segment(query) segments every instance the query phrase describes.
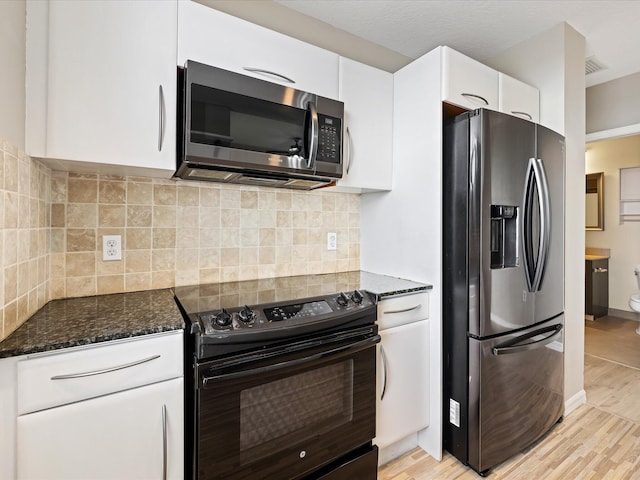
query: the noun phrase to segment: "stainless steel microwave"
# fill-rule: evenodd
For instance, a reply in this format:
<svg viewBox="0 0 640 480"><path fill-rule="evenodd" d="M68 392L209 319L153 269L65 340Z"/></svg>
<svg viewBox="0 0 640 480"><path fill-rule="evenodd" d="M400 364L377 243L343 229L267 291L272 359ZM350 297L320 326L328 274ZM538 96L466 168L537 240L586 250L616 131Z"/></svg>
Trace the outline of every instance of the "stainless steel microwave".
<svg viewBox="0 0 640 480"><path fill-rule="evenodd" d="M189 60L183 68L178 69L178 136L176 177L186 179L258 185L309 190L329 185L343 175L342 145L344 106L342 102Z"/></svg>

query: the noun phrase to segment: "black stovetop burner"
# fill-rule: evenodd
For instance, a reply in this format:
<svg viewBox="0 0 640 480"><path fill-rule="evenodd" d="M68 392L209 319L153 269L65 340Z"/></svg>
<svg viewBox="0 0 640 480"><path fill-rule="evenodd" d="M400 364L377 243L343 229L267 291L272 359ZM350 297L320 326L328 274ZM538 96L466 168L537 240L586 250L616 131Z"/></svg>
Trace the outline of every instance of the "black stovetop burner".
<svg viewBox="0 0 640 480"><path fill-rule="evenodd" d="M257 288L274 285L269 281L250 281L231 284L218 284L178 287L174 289L175 297L189 325L189 330L193 337L195 354L199 359L216 357L259 348L340 329L347 329L375 323L376 307L374 300L367 292L358 290L342 291L304 297L296 296L316 291L315 287L305 291L295 282L272 292L268 296L276 301L251 303L242 301L259 297L260 293L250 292L250 286ZM241 292L247 292L243 299ZM262 289L262 297L267 296ZM232 286L236 287L235 293Z"/></svg>

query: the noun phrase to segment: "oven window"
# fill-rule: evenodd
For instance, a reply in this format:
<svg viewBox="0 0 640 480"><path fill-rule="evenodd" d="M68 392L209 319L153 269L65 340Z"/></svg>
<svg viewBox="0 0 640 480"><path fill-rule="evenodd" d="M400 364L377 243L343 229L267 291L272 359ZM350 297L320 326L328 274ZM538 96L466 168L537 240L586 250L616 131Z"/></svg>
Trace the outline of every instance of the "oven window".
<svg viewBox="0 0 640 480"><path fill-rule="evenodd" d="M191 84L191 121L190 142L288 156L296 155L306 158L305 132L306 110L216 89L197 84Z"/></svg>
<svg viewBox="0 0 640 480"><path fill-rule="evenodd" d="M326 432L351 422L353 418L353 360L347 360L342 362L328 365L323 367L244 390L240 393L240 453L250 450L250 457L254 460L272 452L274 439L286 444L289 436L297 442Z"/></svg>

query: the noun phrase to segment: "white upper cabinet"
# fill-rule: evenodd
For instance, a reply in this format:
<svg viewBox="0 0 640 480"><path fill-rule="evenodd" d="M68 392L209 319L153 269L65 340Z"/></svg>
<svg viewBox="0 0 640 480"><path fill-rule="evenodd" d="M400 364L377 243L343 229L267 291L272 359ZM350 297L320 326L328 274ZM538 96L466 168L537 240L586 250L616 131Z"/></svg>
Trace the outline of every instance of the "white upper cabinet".
<svg viewBox="0 0 640 480"><path fill-rule="evenodd" d="M539 90L534 87L493 69L448 47L442 47L442 101L470 110L481 108L487 108L523 118L535 122L539 122Z"/></svg>
<svg viewBox="0 0 640 480"><path fill-rule="evenodd" d="M442 100L449 103L468 109L486 108L498 110L498 72L491 68L456 51L448 47L443 47L442 66Z"/></svg>
<svg viewBox="0 0 640 480"><path fill-rule="evenodd" d="M500 72L499 75L499 111L530 120L536 123L539 123L539 90L534 87L527 84L505 74Z"/></svg>
<svg viewBox="0 0 640 480"><path fill-rule="evenodd" d="M333 99L338 98L338 55L323 49L188 0L180 0L178 6L178 47L177 64L182 67L187 60L191 60L258 78Z"/></svg>
<svg viewBox="0 0 640 480"><path fill-rule="evenodd" d="M378 69L346 58L340 57L339 98L345 104L345 115L343 137L343 155L344 161L343 176L337 183L336 191L359 192L391 190L392 184L392 126L393 104L393 74Z"/></svg>
<svg viewBox="0 0 640 480"><path fill-rule="evenodd" d="M57 0L52 2L30 1L27 5L27 148L30 155L83 163L73 165L81 168L87 163L100 164L95 171L126 173L136 172L169 177L175 170L176 71L175 63L177 39L177 3L139 0L128 2L100 0L78 1ZM135 168L126 171L122 166Z"/></svg>

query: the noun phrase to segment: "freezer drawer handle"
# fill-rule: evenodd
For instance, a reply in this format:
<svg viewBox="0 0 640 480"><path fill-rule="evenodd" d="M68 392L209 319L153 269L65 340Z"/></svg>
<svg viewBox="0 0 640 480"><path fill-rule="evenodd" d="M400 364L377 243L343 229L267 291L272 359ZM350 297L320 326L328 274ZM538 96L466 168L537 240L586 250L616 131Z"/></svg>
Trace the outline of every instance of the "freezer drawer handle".
<svg viewBox="0 0 640 480"><path fill-rule="evenodd" d="M416 310L421 308L421 304L419 304L405 309L396 310L384 311L383 310L383 314L390 314L405 313L411 311Z"/></svg>
<svg viewBox="0 0 640 480"><path fill-rule="evenodd" d="M69 374L59 375L51 377L51 380L59 380L80 378L85 377L99 375L116 371L139 365L156 359L161 357L159 355L155 355L146 358L125 364L98 370L86 372Z"/></svg>
<svg viewBox="0 0 640 480"><path fill-rule="evenodd" d="M541 347L550 343L559 335L563 327L560 323L555 325L549 326L524 335L519 336L511 340L497 345L492 348L492 353L497 356L506 354L517 353L534 349ZM545 334L551 332L550 334L541 339L530 342L522 343L529 340L539 335Z"/></svg>

